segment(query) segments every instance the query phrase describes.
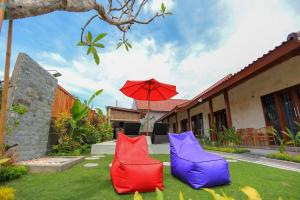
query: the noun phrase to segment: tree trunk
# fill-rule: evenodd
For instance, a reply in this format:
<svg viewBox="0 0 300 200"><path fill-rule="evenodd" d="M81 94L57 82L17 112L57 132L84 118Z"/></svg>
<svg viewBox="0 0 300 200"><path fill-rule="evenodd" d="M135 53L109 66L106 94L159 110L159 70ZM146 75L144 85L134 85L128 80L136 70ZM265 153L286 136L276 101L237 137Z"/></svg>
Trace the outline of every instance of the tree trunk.
<svg viewBox="0 0 300 200"><path fill-rule="evenodd" d="M15 19L24 18L28 17L41 15L49 13L55 11L59 11L59 10L63 11L76 12L86 12L97 8L96 0L9 0L8 5L8 14L5 19Z"/></svg>

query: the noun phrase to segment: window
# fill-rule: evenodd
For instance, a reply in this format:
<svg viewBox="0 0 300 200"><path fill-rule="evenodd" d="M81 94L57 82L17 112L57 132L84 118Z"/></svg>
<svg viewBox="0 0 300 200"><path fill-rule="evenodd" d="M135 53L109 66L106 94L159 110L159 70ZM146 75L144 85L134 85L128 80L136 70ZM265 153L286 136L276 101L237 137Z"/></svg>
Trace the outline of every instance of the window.
<svg viewBox="0 0 300 200"><path fill-rule="evenodd" d="M181 132L184 132L188 130L187 126L188 122L188 120L187 119L183 119L183 121L182 119L180 123L181 127Z"/></svg>
<svg viewBox="0 0 300 200"><path fill-rule="evenodd" d="M173 123L173 133L176 133L177 132L176 127L176 123Z"/></svg>
<svg viewBox="0 0 300 200"><path fill-rule="evenodd" d="M227 110L224 109L214 112L214 120L217 131L221 131L223 130L223 126L228 127L227 122L226 111ZM210 119L210 113L208 116L208 119ZM210 123L210 127L212 127L211 125Z"/></svg>
<svg viewBox="0 0 300 200"><path fill-rule="evenodd" d="M203 116L202 113L200 113L191 117L192 129L194 133L197 137L202 137L204 134L203 120Z"/></svg>

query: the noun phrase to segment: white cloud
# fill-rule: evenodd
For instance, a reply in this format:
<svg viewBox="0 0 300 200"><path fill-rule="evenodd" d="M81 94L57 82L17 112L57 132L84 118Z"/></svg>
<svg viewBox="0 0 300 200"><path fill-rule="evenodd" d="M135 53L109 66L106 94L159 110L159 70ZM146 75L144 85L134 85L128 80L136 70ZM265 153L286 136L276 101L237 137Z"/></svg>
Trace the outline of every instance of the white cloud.
<svg viewBox="0 0 300 200"><path fill-rule="evenodd" d="M299 30L300 18L289 12L283 1L253 1L249 2L241 1L224 1L230 9L232 19L229 20L230 24L225 24L227 32L230 26L230 33L226 38L222 38L222 42L217 49L207 51L194 49L196 45L191 47L190 54L182 61L181 65L183 74L190 74L194 78L199 79L198 84L202 78L203 79L202 83L207 87L224 76L229 73L234 73L249 64L269 51L286 39L286 37L290 32ZM186 84L186 90L188 90L190 86Z"/></svg>
<svg viewBox="0 0 300 200"><path fill-rule="evenodd" d="M67 90L74 92L79 95L85 96L102 87L105 91L97 104L102 105L114 105L117 98L119 106L130 107L132 103L131 99L122 94L119 90L126 80L142 80L151 78L155 78L160 81L176 85L180 94L177 97L191 98L199 92L205 89L224 76L229 73L233 73L247 65L285 40L288 33L299 30L300 17L290 12L284 1L275 0L269 1L262 1L258 0L249 2L241 1L224 1L220 3L229 9L229 15L230 19L223 25L225 27L213 28L213 32L218 30L221 42L217 48L207 50L205 45L200 42L195 43L187 49L185 49L172 43L163 44L159 44L152 38L146 38L141 41L137 41L133 42L133 49L128 52L121 48L118 50L113 49L105 53L101 53L101 62L100 66L96 66L91 58L83 57L78 57L67 63L59 54L53 53L46 53L41 61L45 67L56 69L64 75L59 78L59 83L64 86ZM179 51L188 51L187 55L180 60L177 57ZM149 8L160 5L159 1L153 1ZM51 65L51 60L61 63L60 65ZM226 35L222 33L226 31Z"/></svg>
<svg viewBox="0 0 300 200"><path fill-rule="evenodd" d="M167 11L172 11L175 6L175 0L153 0L151 1L144 6L144 9L146 12L149 11L152 13L156 13L161 10L161 5L163 2L166 7Z"/></svg>
<svg viewBox="0 0 300 200"><path fill-rule="evenodd" d="M42 52L38 54L37 57L40 60L44 60L44 59L52 62L61 63L65 63L67 62L60 54L52 52Z"/></svg>

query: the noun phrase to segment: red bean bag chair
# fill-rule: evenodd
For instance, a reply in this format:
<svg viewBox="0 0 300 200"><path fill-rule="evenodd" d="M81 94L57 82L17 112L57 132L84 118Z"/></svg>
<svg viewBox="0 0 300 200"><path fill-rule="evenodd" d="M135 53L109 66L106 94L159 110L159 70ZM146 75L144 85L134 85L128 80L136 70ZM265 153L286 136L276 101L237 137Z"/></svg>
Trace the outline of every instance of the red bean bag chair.
<svg viewBox="0 0 300 200"><path fill-rule="evenodd" d="M163 166L162 162L149 157L148 148L145 135L131 138L122 133L119 132L116 147L115 154L110 173L112 181L114 187L118 193L134 193L135 191L142 192L154 191L157 187L158 188L163 191Z"/></svg>

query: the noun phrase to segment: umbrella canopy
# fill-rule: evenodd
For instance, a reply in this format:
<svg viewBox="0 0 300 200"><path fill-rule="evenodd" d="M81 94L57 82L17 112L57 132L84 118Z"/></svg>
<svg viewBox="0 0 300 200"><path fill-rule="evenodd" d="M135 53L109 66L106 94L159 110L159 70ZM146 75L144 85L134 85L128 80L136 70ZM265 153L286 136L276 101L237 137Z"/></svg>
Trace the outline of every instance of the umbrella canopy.
<svg viewBox="0 0 300 200"><path fill-rule="evenodd" d="M120 90L121 92L127 96L137 100L147 100L148 102L148 117L147 136L149 131L150 125L150 119L149 115L150 105L150 101L158 101L165 100L169 99L179 93L176 90L176 86L168 84L158 82L157 80L153 79L148 79L150 80L140 81L132 81L128 80Z"/></svg>
<svg viewBox="0 0 300 200"><path fill-rule="evenodd" d="M132 81L128 80L120 90L121 92L127 96L137 100L160 101L169 99L179 93L176 90L176 86L158 82L157 80L153 79L148 79L150 80L140 81Z"/></svg>

